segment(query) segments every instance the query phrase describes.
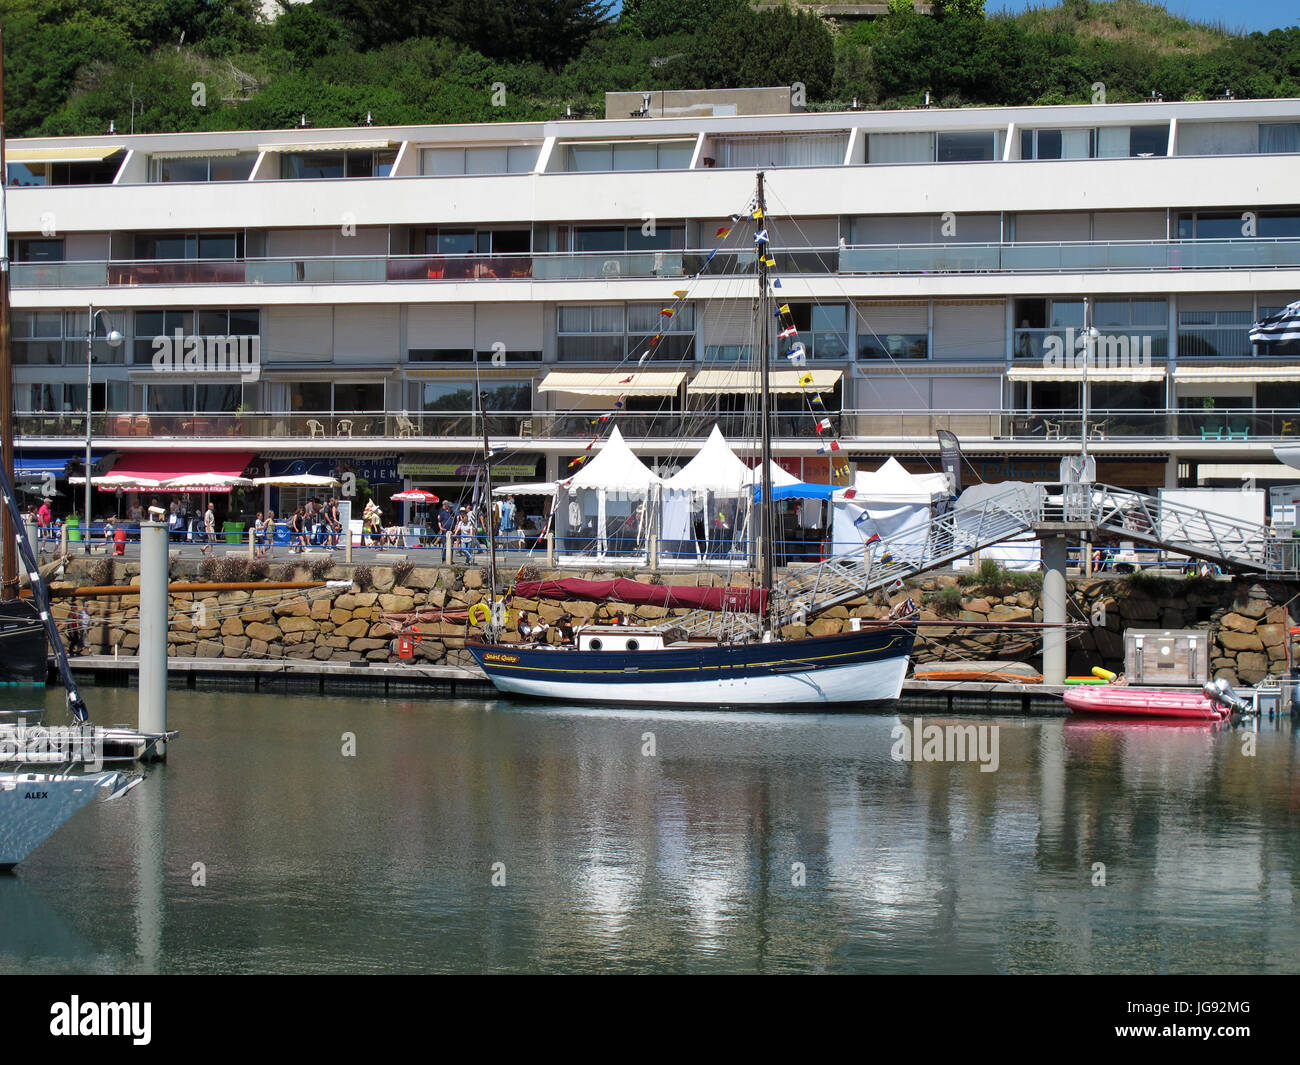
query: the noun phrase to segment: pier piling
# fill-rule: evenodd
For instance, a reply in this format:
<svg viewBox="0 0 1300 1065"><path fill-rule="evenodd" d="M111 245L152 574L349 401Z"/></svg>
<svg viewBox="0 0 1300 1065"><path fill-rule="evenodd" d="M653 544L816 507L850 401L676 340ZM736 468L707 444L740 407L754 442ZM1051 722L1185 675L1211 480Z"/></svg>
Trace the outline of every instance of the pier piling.
<svg viewBox="0 0 1300 1065"><path fill-rule="evenodd" d="M167 700L168 682L167 659L168 607L168 532L165 524L152 521L141 522L141 563L139 609L139 674L138 727L141 732L155 734L165 733L167 729ZM153 759L165 761L166 743L159 740L154 749Z"/></svg>

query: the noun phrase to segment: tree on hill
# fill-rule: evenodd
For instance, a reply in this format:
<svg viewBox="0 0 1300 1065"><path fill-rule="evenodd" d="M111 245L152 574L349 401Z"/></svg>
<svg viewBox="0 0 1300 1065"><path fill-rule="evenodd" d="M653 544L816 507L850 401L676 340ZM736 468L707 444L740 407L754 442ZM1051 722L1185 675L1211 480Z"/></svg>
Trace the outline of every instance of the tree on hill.
<svg viewBox="0 0 1300 1065"><path fill-rule="evenodd" d="M752 87L803 84L810 98L822 96L831 88L834 72L834 43L831 33L823 21L814 14L782 8L757 10L739 9L726 14L707 32L696 36L693 47L685 62L697 85L712 88Z"/></svg>
<svg viewBox="0 0 1300 1065"><path fill-rule="evenodd" d="M578 54L596 31L609 24L612 0L316 0L323 14L337 16L357 37L364 47L370 48L414 38L443 36L493 58L541 62L551 69L558 69Z"/></svg>
<svg viewBox="0 0 1300 1065"><path fill-rule="evenodd" d="M747 0L624 0L618 23L619 28L649 40L681 33L695 33L709 28L723 16L747 7Z"/></svg>

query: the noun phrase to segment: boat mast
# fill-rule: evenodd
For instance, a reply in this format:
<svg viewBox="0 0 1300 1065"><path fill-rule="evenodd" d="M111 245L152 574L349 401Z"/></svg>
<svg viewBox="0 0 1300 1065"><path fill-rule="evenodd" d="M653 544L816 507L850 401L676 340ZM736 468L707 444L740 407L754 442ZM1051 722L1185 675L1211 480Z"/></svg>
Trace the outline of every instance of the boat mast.
<svg viewBox="0 0 1300 1065"><path fill-rule="evenodd" d="M483 431L483 457L485 473L485 506L484 523L488 541L489 557L489 585L492 605L496 604L497 584L495 549L495 533L493 525L493 510L492 481L490 461L490 449L487 416L487 407L488 391L480 390L479 397Z"/></svg>
<svg viewBox="0 0 1300 1065"><path fill-rule="evenodd" d="M14 411L11 342L10 288L10 271L7 222L7 175L4 146L5 137L4 96L3 29L0 27L0 182L4 182L0 189L0 465L7 480L13 482ZM23 524L13 525L9 507L5 507L0 515L0 540L3 544L3 573L0 582L0 599L11 600L18 596L18 560L13 539L24 531Z"/></svg>
<svg viewBox="0 0 1300 1065"><path fill-rule="evenodd" d="M772 628L772 592L774 580L775 526L772 499L771 464L772 458L771 435L769 353L771 317L769 313L768 284L768 241L764 239L757 242L759 298L759 358L760 372L761 494L758 525L761 547L761 587L767 591L763 613L765 628ZM758 171L757 176L756 203L759 233L764 235L767 222L765 205L764 172Z"/></svg>

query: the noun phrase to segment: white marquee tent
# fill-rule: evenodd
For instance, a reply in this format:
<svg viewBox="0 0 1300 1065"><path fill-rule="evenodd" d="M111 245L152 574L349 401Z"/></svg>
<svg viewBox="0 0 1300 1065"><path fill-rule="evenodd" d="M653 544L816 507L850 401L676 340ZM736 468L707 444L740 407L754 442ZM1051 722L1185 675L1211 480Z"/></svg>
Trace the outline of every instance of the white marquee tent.
<svg viewBox="0 0 1300 1065"><path fill-rule="evenodd" d="M563 494L557 516L557 533L568 552L586 549L593 542L597 555L603 557L611 548L620 553L644 552L646 529L652 525L648 520L654 501L656 487L663 483L630 449L616 426L602 448L573 477L560 481L558 487Z"/></svg>
<svg viewBox="0 0 1300 1065"><path fill-rule="evenodd" d="M833 499L833 553L839 555L857 550L872 534L891 539L890 548L892 554L918 558L923 556L928 541L928 526L934 505L948 499L948 478L942 473L911 474L892 456L876 471L857 471L853 487L835 492Z"/></svg>
<svg viewBox="0 0 1300 1065"><path fill-rule="evenodd" d="M728 553L744 511L737 503L742 502L750 469L732 450L719 428L715 425L704 447L677 473L662 484L660 535L667 553ZM696 540L693 517L699 512L703 518L703 544ZM715 520L722 515L722 525Z"/></svg>

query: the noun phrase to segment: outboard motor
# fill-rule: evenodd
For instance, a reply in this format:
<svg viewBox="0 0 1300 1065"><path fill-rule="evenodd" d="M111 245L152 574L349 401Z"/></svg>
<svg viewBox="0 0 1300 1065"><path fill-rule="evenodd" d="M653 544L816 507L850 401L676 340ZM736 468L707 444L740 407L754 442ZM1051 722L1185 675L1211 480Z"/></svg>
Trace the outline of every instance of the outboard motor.
<svg viewBox="0 0 1300 1065"><path fill-rule="evenodd" d="M1248 714L1253 713L1253 708L1237 696L1228 681L1222 677L1214 681L1204 683L1203 692L1213 701L1235 713L1242 714Z"/></svg>

